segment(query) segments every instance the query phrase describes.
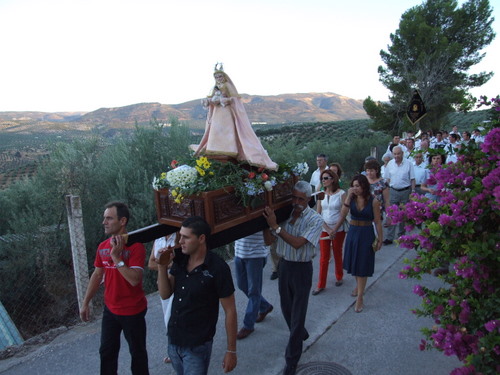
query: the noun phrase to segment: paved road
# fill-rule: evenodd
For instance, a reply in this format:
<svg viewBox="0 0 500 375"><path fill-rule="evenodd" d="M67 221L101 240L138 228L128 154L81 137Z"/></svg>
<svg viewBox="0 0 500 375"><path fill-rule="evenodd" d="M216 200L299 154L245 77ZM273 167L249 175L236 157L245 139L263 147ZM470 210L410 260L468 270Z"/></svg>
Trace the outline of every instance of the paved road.
<svg viewBox="0 0 500 375"><path fill-rule="evenodd" d="M403 267L402 258L412 256L413 252L406 252L393 245L384 247L376 256L375 275L368 281L364 311L358 314L353 311L354 298L349 295L355 283L351 276L347 275L343 287L334 287L333 262L330 271L327 289L319 295L310 297L306 326L311 336L306 342L300 364L305 365L312 362L334 362L343 366L354 375L434 375L447 374L461 364L454 358L449 358L436 351L421 352L418 348L422 335L418 330L424 326L432 326L433 322L413 315L410 310L419 305L420 299L411 292L416 280L398 280L398 272ZM0 373L6 375L88 375L98 374L99 363L98 352L100 333L100 320L69 329L54 340L23 357L15 357L0 361ZM269 280L270 268L269 263L265 270L264 296L275 306L275 310L261 323L256 325L256 330L247 338L238 342L238 366L231 374L238 375L280 375L284 366L284 352L288 337L288 331L280 310L277 282ZM174 373L170 366L163 363L162 359L166 353L166 339L159 298L156 293L149 296L149 309L147 314L150 375L169 375ZM214 344L209 374L221 374L221 362L226 348L222 308ZM127 343L123 339L120 357L120 375L130 374L130 360ZM245 296L238 290L236 297L240 326L246 303ZM439 286L441 281L429 275L421 283L431 286ZM314 261L314 286L317 279L318 261L318 256Z"/></svg>

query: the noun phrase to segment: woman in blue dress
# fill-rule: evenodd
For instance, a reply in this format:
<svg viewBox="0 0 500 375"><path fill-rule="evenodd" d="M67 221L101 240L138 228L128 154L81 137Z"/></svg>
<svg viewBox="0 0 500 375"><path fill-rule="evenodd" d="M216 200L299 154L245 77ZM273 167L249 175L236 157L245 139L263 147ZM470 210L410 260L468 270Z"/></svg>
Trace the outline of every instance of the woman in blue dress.
<svg viewBox="0 0 500 375"><path fill-rule="evenodd" d="M365 175L357 175L352 180L341 213L341 218L335 226L341 226L350 211L351 215L351 220L344 247L344 256L343 267L348 273L356 277L356 287L352 293L352 296L356 296L355 312L361 312L363 309L363 296L367 281L367 278L372 276L374 271L375 252L381 249L383 238L380 210L380 202L371 195L370 190L370 185ZM377 236L375 235L373 223L374 223ZM336 228L334 228L331 232L336 233Z"/></svg>

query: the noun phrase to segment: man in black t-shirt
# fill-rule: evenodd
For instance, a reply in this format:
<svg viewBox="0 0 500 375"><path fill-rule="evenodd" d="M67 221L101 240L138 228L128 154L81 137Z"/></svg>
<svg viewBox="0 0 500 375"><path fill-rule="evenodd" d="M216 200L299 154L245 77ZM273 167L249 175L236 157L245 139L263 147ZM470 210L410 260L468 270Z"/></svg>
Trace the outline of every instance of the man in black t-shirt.
<svg viewBox="0 0 500 375"><path fill-rule="evenodd" d="M206 374L208 370L219 311L219 301L225 312L227 342L228 346L222 364L224 372L231 372L237 365L236 348L237 318L235 303L234 286L230 269L226 262L207 248L207 241L211 231L209 226L201 217L192 217L184 221L180 230L180 241L181 249L176 249L172 267L168 270L172 249L167 250L157 259L158 267L158 289L162 299L169 298L173 293L172 309L168 327L168 352L175 370L178 374Z"/></svg>

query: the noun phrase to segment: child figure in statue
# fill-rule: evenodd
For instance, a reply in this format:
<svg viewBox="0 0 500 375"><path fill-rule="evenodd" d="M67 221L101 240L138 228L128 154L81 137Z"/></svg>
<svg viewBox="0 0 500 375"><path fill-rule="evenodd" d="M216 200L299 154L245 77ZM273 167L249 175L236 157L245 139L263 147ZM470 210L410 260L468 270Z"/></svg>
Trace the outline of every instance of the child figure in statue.
<svg viewBox="0 0 500 375"><path fill-rule="evenodd" d="M222 64L216 64L214 76L216 83L210 94L202 102L208 109L205 131L204 135L199 145L194 145L195 155L219 155L228 156L257 167L263 167L270 170L277 170L278 166L271 160L251 126L249 119L237 90L228 75L223 71Z"/></svg>

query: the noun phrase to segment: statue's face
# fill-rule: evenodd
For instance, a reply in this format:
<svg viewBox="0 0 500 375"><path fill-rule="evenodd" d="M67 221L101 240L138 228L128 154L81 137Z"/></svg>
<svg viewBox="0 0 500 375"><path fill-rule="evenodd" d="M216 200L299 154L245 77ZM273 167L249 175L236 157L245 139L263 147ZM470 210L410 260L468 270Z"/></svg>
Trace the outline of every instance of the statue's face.
<svg viewBox="0 0 500 375"><path fill-rule="evenodd" d="M223 73L215 73L214 76L217 83L220 84L225 82L225 77Z"/></svg>

